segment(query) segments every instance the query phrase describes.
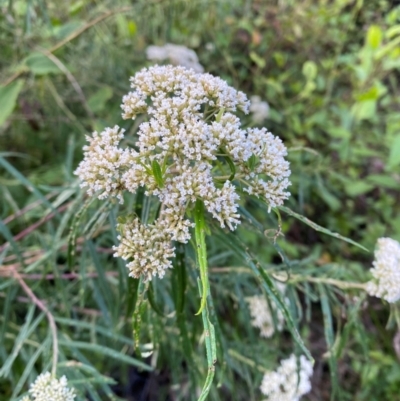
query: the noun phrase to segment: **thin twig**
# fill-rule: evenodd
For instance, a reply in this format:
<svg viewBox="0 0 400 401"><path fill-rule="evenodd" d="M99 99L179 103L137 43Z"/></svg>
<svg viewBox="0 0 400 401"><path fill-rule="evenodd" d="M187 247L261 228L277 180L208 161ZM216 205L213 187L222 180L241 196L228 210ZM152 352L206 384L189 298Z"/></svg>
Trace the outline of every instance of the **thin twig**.
<svg viewBox="0 0 400 401"><path fill-rule="evenodd" d="M7 224L31 210L42 203L43 203L43 199L37 199L39 200L33 202L22 209L11 215L5 218L3 221L4 224ZM51 199L53 197L59 193L59 191L54 191L43 197L47 200Z"/></svg>
<svg viewBox="0 0 400 401"><path fill-rule="evenodd" d="M54 46L48 50L51 54L66 44L74 39L93 26L102 21L116 14L121 13L127 12L133 9L131 7L124 7L113 10L109 11L89 22L87 24L73 32L63 40L59 42ZM13 74L10 78L6 80L3 84L5 86L9 84L22 75L27 69L23 69Z"/></svg>
<svg viewBox="0 0 400 401"><path fill-rule="evenodd" d="M74 89L80 99L82 104L88 115L92 119L94 119L94 115L89 106L88 105L86 98L81 87L76 79L66 66L62 63L60 59L53 55L52 53L45 49L37 47L37 49L48 58L64 73Z"/></svg>
<svg viewBox="0 0 400 401"><path fill-rule="evenodd" d="M98 278L98 272L90 272L83 275L78 273L69 273L61 274L57 276L53 274L45 274L47 275L39 274L19 274L23 279L32 280L41 280L39 279L52 280L57 279L70 280L88 278ZM14 265L7 265L0 268L0 277L9 277L13 276L15 270L17 270ZM112 271L113 272L105 272L105 275L111 277L117 277L120 273Z"/></svg>
<svg viewBox="0 0 400 401"><path fill-rule="evenodd" d="M94 317L101 317L102 315L101 311L95 309L76 307L72 307L71 310L75 312ZM31 299L26 297L19 296L15 299L19 302L24 303L30 303ZM55 309L56 308L63 310L65 309L65 307L61 305L55 305ZM0 297L5 298L6 296L5 292L0 292ZM45 304L47 303L43 301L41 301Z"/></svg>
<svg viewBox="0 0 400 401"><path fill-rule="evenodd" d="M56 373L58 358L58 348L57 327L53 316L51 313L42 301L36 297L36 296L30 288L25 282L19 273L14 269L14 277L18 282L33 303L40 309L44 312L48 320L50 328L52 333L53 343L52 373L52 376L55 377Z"/></svg>
<svg viewBox="0 0 400 401"><path fill-rule="evenodd" d="M14 236L13 239L14 241L18 241L25 237L35 230L43 224L51 219L60 212L64 211L65 210L69 207L72 202L70 202L60 207L54 212L52 212L38 220L37 222L28 227L24 230ZM11 243L7 242L0 246L0 253L6 249L10 244Z"/></svg>
<svg viewBox="0 0 400 401"><path fill-rule="evenodd" d="M322 277L305 276L301 275L296 275L290 274L290 277L277 274L273 272L272 277L277 280L286 282L287 281L294 283L299 282L306 282L326 284L334 286L344 290L349 289L358 289L365 290L366 286L366 283L349 282L330 278ZM252 273L251 269L244 267L236 267L216 267L210 268L210 273L246 273L250 274Z"/></svg>

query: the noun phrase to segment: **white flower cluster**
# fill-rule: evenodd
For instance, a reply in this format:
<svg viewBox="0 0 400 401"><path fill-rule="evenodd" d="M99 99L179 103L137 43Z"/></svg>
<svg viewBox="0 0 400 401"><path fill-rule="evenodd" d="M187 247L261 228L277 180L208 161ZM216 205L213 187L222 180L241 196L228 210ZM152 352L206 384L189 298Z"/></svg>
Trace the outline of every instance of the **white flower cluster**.
<svg viewBox="0 0 400 401"><path fill-rule="evenodd" d="M264 101L261 100L260 96L251 96L250 101L250 106L249 110L251 114L252 119L254 123L259 124L263 123L266 118L268 118L270 108L268 103Z"/></svg>
<svg viewBox="0 0 400 401"><path fill-rule="evenodd" d="M76 395L74 389L68 388L68 384L67 380L65 376L63 376L58 380L52 377L50 373L46 372L39 375L34 383L30 387L29 392L29 396L25 396L21 401L74 401Z"/></svg>
<svg viewBox="0 0 400 401"><path fill-rule="evenodd" d="M173 263L168 259L174 256L174 252L171 243L171 239L167 232L160 225L160 221L156 221L155 225L142 225L137 217L131 222L117 226L121 234L117 237L120 241L119 247L114 247L115 255L120 257L125 260L133 260L126 265L130 271L130 275L134 277L144 276L144 280L151 280L153 275L158 274L160 278L164 276L166 269L171 268Z"/></svg>
<svg viewBox="0 0 400 401"><path fill-rule="evenodd" d="M374 279L367 283L367 292L371 295L382 298L391 303L397 302L400 298L400 243L390 238L380 238L377 242L377 248L375 252L375 260L371 269L371 271Z"/></svg>
<svg viewBox="0 0 400 401"><path fill-rule="evenodd" d="M123 97L122 109L124 119L134 119L140 114L145 114L148 119L139 125L135 147L120 148L124 131L117 126L88 138L89 145L84 148L84 159L75 171L90 196L95 194L101 199L113 197L123 203L123 192L135 193L139 187L145 187L145 195L158 197L161 205L159 218L151 225L144 226L136 219L125 227L121 223L119 227L121 244L116 249L115 255L131 261L128 265L134 278L143 274L148 281L155 275L162 277L166 268L171 267L167 259L174 256L174 248L168 243L175 241L186 243L190 238L190 228L194 225L186 216L186 212L192 208L196 200L201 200L210 214L223 226L234 230L239 222L238 205L239 196L236 191L235 183L248 193L265 199L271 208L280 205L290 196L286 190L289 185L289 164L285 159L287 152L281 140L264 129L242 129L239 118L233 113L239 110L248 113L249 103L244 93L235 90L220 78L207 74L199 74L183 67L155 66L138 72L131 80L132 91ZM154 245L160 240L159 247Z"/></svg>
<svg viewBox="0 0 400 401"><path fill-rule="evenodd" d="M248 304L251 317L252 318L251 322L253 326L260 329L260 335L267 338L271 337L275 332L275 330L282 331L285 319L282 313L275 305L276 304L271 304L276 318L275 324L274 321L271 309L264 295L255 295L257 296L247 297L246 300ZM284 286L278 286L278 288L283 295L285 286Z"/></svg>
<svg viewBox="0 0 400 401"><path fill-rule="evenodd" d="M298 360L293 353L288 359L283 360L277 370L272 372L268 372L264 375L260 389L263 394L267 396L266 401L299 401L302 396L311 390L311 385L310 378L313 373L313 368L311 363L303 354Z"/></svg>
<svg viewBox="0 0 400 401"><path fill-rule="evenodd" d="M168 43L163 46L158 46L152 45L147 47L146 51L146 55L148 60L158 62L162 61L167 60L172 64L177 66L181 66L192 69L196 72L201 73L205 70L199 62L196 52L193 50L181 45L171 44Z"/></svg>

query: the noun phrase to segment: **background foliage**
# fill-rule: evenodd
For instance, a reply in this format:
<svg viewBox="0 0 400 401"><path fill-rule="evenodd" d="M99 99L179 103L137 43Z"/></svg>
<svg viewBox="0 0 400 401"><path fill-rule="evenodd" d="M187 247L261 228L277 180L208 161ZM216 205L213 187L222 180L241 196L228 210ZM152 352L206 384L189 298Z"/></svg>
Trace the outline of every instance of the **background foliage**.
<svg viewBox="0 0 400 401"><path fill-rule="evenodd" d="M196 50L206 71L224 78L236 88L269 101L270 114L264 125L283 139L289 151L292 173L292 196L287 206L331 231L347 236L372 251L377 238L387 235L400 241L400 121L398 88L400 59L400 7L393 1L332 0L136 1L93 1L0 0L0 151L0 191L1 233L6 241L0 247L0 361L0 399L18 400L39 373L51 369L52 335L46 314L33 306L21 282L26 284L54 315L60 352L58 368L80 392L81 399L195 399L207 371L201 318L195 316L199 301L193 248L182 249L173 271L163 280L155 280L149 289L128 277L123 261L112 258L111 246L117 242L114 228L118 212L137 212L146 220L155 212L139 195L120 210L117 205L86 201L73 175L87 133L118 124L134 134L136 124L121 120L119 103L129 87L129 77L148 64L144 51L149 44L180 43ZM373 255L353 245L325 235L282 210L282 236L277 237L278 223L275 213L268 214L266 206L252 199L242 206L243 223L235 235L230 236L214 227L208 240L211 289L214 301L211 313L217 331L218 351L216 378L209 399L255 400L262 399L258 389L264 369L275 369L277 362L297 347L287 328L269 340L262 339L252 326L244 297L268 292L269 286L255 274L259 270L289 278L286 293L292 318L315 361L312 392L304 400L400 400L399 334L399 310L342 283L367 282Z"/></svg>

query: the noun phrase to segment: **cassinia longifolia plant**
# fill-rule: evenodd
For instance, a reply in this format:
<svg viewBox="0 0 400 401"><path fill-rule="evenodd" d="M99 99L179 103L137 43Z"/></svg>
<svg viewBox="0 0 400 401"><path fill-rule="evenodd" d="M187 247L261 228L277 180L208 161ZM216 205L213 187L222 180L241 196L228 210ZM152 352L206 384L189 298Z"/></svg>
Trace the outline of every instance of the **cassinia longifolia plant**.
<svg viewBox="0 0 400 401"><path fill-rule="evenodd" d="M90 196L96 196L100 199L115 198L122 204L126 193L135 194L140 187L144 187L146 196L158 197L160 203L159 214L155 221L145 224L137 217L120 221L118 227L120 244L114 247L115 255L127 261L130 276L148 281L155 276L162 278L172 266L171 258L175 256L174 242L187 243L191 237L190 229L194 227L201 281L202 302L198 313L204 311L209 290L205 238L205 215L206 211L224 227L234 230L240 222L238 210L239 194L250 194L262 198L271 208L281 205L289 196L290 174L289 163L285 158L287 151L281 140L263 128L243 129L237 111L248 113L250 104L244 93L235 90L220 78L178 66L154 66L137 73L131 80L132 91L122 98L123 119L134 119L141 115L147 115L147 120L139 125L135 147L121 146L125 131L116 126L87 137L89 144L84 147L84 159L77 168L76 173ZM209 330L214 330L210 323Z"/></svg>
<svg viewBox="0 0 400 401"><path fill-rule="evenodd" d="M87 137L88 144L84 148L84 157L75 172L89 196L101 199L115 199L122 204L128 195L142 191L144 195L158 202L158 211L154 221L143 221L137 216L120 216L117 227L119 244L114 247L114 255L127 261L130 276L148 284L155 276L162 278L173 265L172 260L176 255L176 243L186 244L191 239L193 231L200 275L199 284L201 303L197 314L202 313L208 364L208 374L199 400L205 400L211 387L216 359L216 345L214 328L209 318L210 299L205 234L208 229L205 218L206 212L222 226L234 231L240 222L239 200L247 195L256 196L268 205L268 209L280 207L289 196L290 174L289 163L285 158L288 152L281 140L263 128L243 128L237 112L248 113L250 104L245 94L232 88L222 79L179 66L155 66L142 70L131 78L132 91L122 98L123 119L139 119L136 141L132 144L124 135L124 130L116 126ZM309 379L312 373L312 363L303 356L298 359L294 355L283 361L277 372L266 372L260 389L270 401L276 400L295 401L311 389ZM400 244L388 238L379 239L372 275L374 280L366 284L354 283L354 288L366 290L370 294L394 302L400 298ZM284 300L279 310L256 296L247 298L253 325L259 328L261 336L269 337L282 328L288 315L283 316L281 312L286 308ZM276 294L284 292L284 288L271 284ZM66 400L74 399L72 394Z"/></svg>

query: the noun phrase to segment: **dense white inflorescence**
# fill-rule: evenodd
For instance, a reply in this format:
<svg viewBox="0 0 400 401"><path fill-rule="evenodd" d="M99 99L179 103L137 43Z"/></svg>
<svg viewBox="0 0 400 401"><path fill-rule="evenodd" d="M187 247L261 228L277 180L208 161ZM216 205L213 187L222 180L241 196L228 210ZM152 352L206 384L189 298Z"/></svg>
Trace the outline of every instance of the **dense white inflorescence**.
<svg viewBox="0 0 400 401"><path fill-rule="evenodd" d="M34 383L30 387L29 392L29 396L25 396L21 401L74 401L76 396L74 389L68 388L68 384L67 380L65 376L63 376L58 380L52 377L50 373L46 372L39 375Z"/></svg>
<svg viewBox="0 0 400 401"><path fill-rule="evenodd" d="M168 43L163 46L158 46L152 45L147 47L146 51L146 55L148 60L158 62L166 60L169 60L170 63L177 66L181 66L192 69L196 72L201 73L205 70L199 62L196 52L193 50L181 45L172 44L168 44Z"/></svg>
<svg viewBox="0 0 400 401"><path fill-rule="evenodd" d="M81 187L88 187L87 191L89 195L93 195L99 191L98 199L103 199L110 197L115 197L119 199L122 204L123 200L122 195L125 185L122 180L123 172L129 168L130 164L134 159L135 152L132 150L118 148L119 143L123 138L124 130L116 126L113 128L107 128L100 134L94 132L92 137L86 136L89 145L83 146L84 154L84 159L80 164L75 172L80 178L82 182Z"/></svg>
<svg viewBox="0 0 400 401"><path fill-rule="evenodd" d="M100 199L117 198L122 204L124 191L134 193L142 186L145 190L145 195L158 197L161 204L160 215L152 225L145 226L138 220L119 226L121 244L116 249L115 255L131 261L128 265L134 278L143 275L148 281L155 275L162 277L165 270L171 266L167 259L174 256L174 248L168 243L175 241L186 243L190 238L190 229L194 224L185 216L197 200L201 200L210 214L224 227L234 230L239 222L237 184L246 192L265 199L270 207L280 206L289 196L288 188L290 172L289 164L285 159L287 152L281 140L264 129L242 129L239 117L234 114L238 111L248 113L249 103L244 93L237 91L220 78L207 74L201 74L183 67L155 66L139 71L131 80L132 91L122 98L123 119L133 119L144 114L148 118L139 125L135 147L119 147L124 138L124 131L116 126L88 138L89 145L84 148L84 159L75 171L89 195L97 195ZM147 245L154 248L156 241L160 241L159 253L144 249ZM140 246L135 243L141 236L144 242ZM155 229L159 230L159 236L155 236Z"/></svg>
<svg viewBox="0 0 400 401"><path fill-rule="evenodd" d="M271 305L275 314L276 320L274 324L274 320L271 309L264 295L255 295L257 296L247 297L246 300L249 306L250 315L252 319L251 322L253 326L260 329L260 335L267 338L271 337L276 331L274 330L281 331L283 327L285 319L281 311L273 304ZM285 286L278 282L277 286L279 290L283 295L285 290Z"/></svg>
<svg viewBox="0 0 400 401"><path fill-rule="evenodd" d="M298 360L293 353L288 359L282 360L280 365L276 371L265 373L260 389L263 394L267 396L266 401L299 401L304 394L308 393L311 389L311 385L310 378L313 373L313 368L311 362L302 355Z"/></svg>
<svg viewBox="0 0 400 401"><path fill-rule="evenodd" d="M377 247L375 253L375 260L371 269L373 279L367 283L367 292L371 295L382 298L391 303L397 302L400 298L400 243L390 238L380 238L377 242Z"/></svg>
<svg viewBox="0 0 400 401"><path fill-rule="evenodd" d="M154 225L142 225L137 217L133 221L123 224L119 224L118 227L120 234L118 237L120 244L116 247L114 247L115 255L125 260L133 260L126 265L130 271L130 275L134 277L144 276L144 280L151 280L153 275L158 274L160 278L164 276L166 269L171 268L172 264L169 258L173 257L174 253L171 242L171 238L169 234L165 229L160 221L156 221Z"/></svg>
<svg viewBox="0 0 400 401"><path fill-rule="evenodd" d="M270 108L268 103L264 101L261 100L260 96L251 96L250 101L250 106L249 110L251 114L252 119L255 124L259 124L263 123L266 118L268 118Z"/></svg>

